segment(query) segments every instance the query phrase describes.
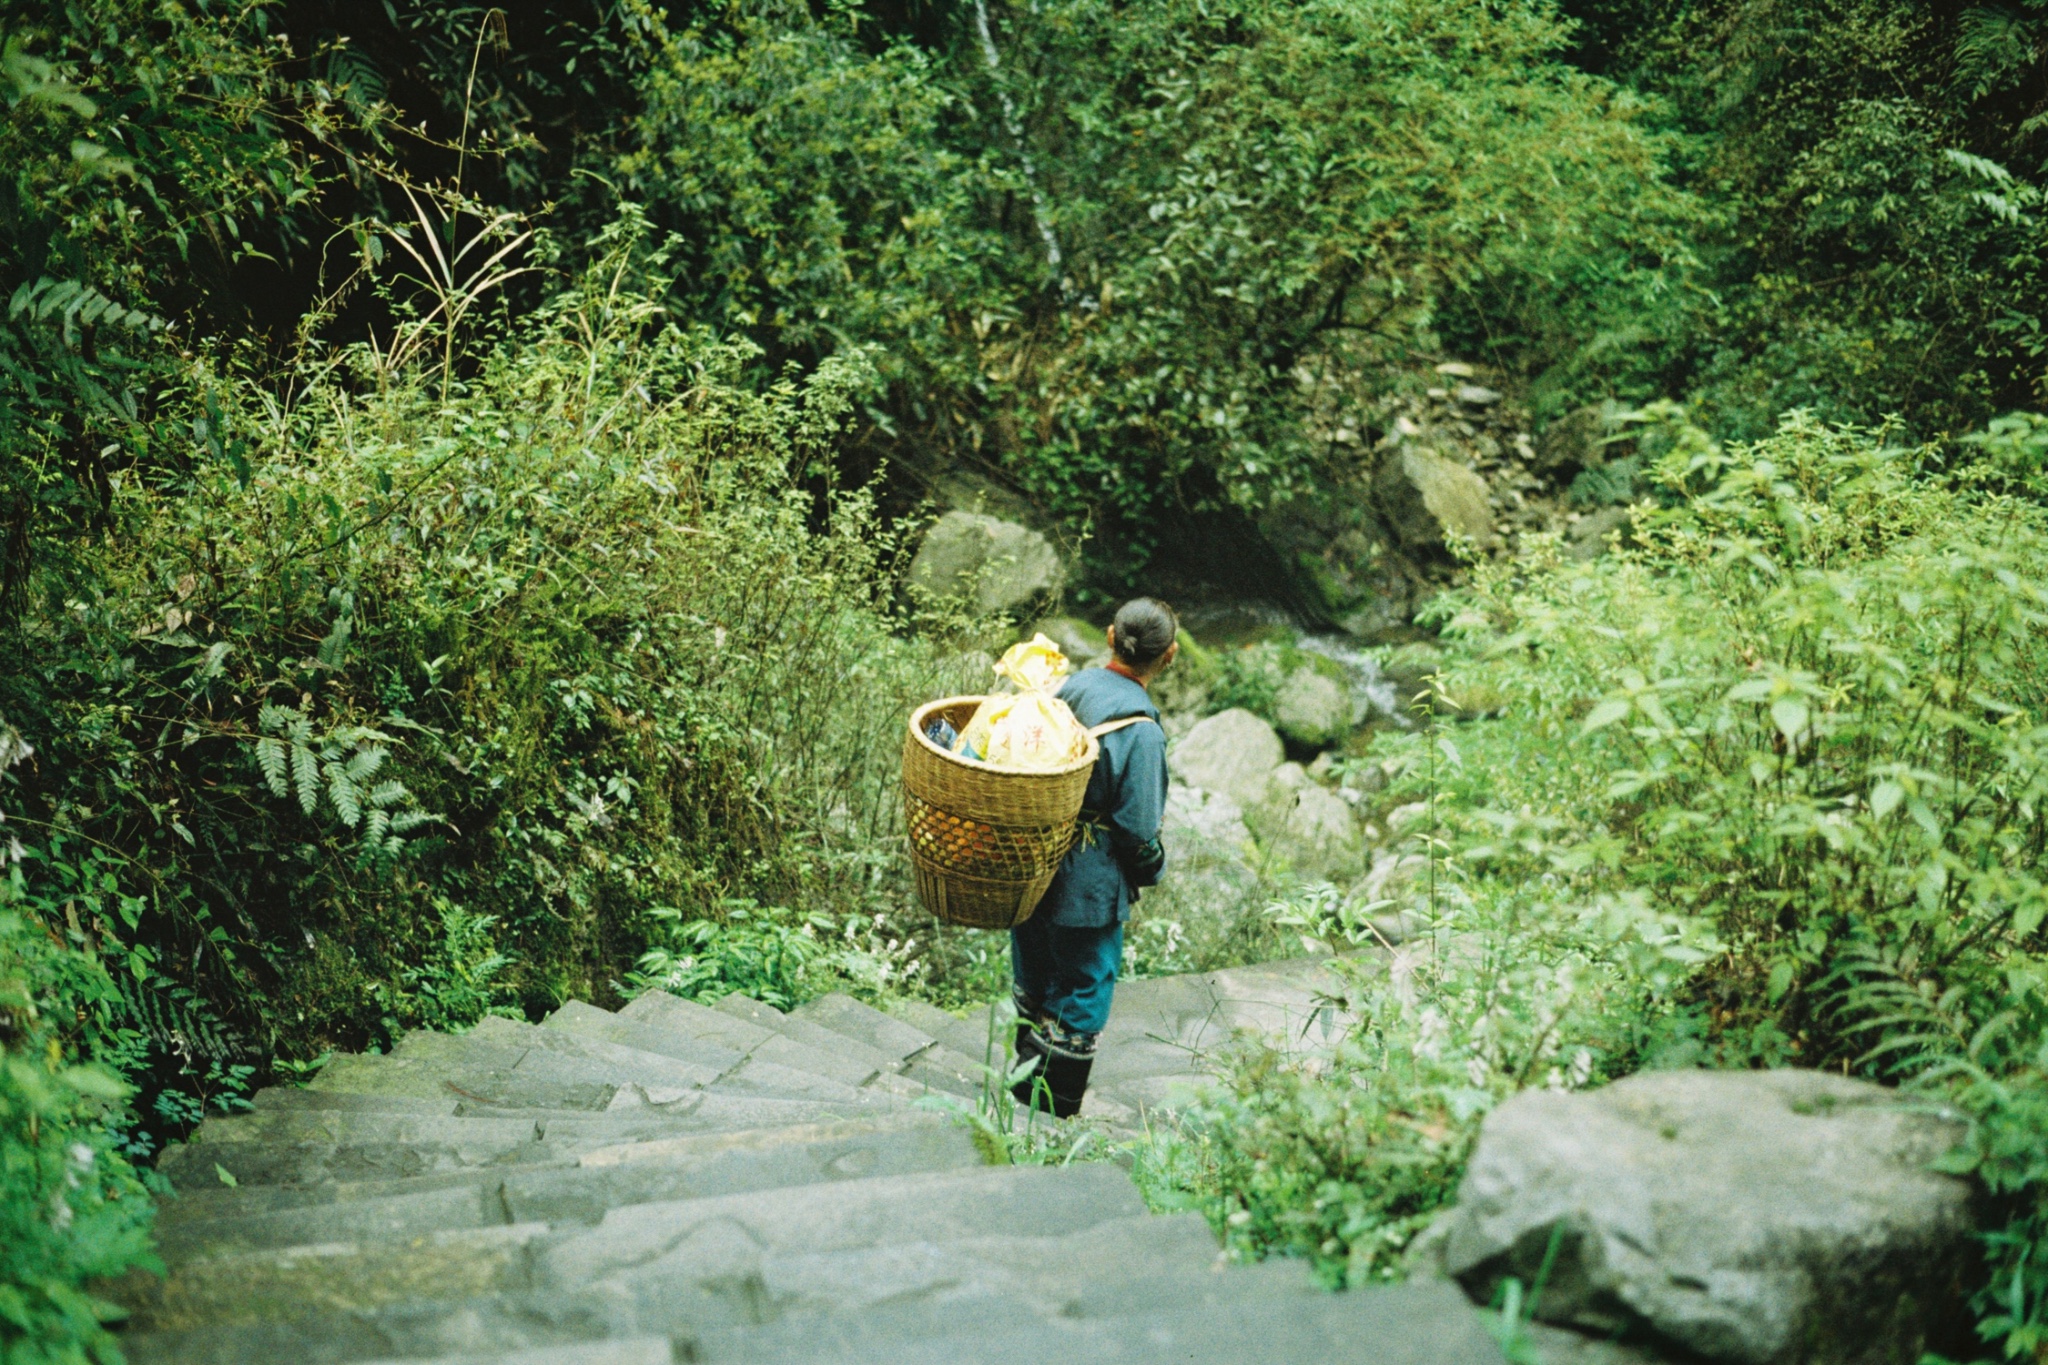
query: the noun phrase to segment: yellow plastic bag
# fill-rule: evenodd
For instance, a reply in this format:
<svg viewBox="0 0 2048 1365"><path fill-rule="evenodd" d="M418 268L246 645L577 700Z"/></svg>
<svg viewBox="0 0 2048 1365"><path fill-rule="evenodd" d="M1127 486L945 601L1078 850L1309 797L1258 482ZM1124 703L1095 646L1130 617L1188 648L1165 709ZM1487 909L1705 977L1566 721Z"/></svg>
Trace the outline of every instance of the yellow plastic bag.
<svg viewBox="0 0 2048 1365"><path fill-rule="evenodd" d="M954 751L1000 766L1042 770L1063 767L1086 753L1087 734L1066 705L1052 693L1069 672L1067 660L1052 640L1041 634L1009 649L995 666L995 673L1021 688L1018 693L992 695L984 700L955 743Z"/></svg>

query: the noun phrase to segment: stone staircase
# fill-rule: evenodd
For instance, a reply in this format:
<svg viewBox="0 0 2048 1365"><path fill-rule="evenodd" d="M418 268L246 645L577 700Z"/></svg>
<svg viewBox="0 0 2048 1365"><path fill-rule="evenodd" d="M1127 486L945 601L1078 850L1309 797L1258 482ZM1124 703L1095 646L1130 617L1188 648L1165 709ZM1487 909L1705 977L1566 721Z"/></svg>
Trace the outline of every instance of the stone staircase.
<svg viewBox="0 0 2048 1365"><path fill-rule="evenodd" d="M835 994L786 1014L738 996L709 1007L651 993L614 1014L574 1001L537 1026L491 1018L466 1035L409 1034L390 1056L340 1056L308 1088L261 1091L252 1113L209 1121L159 1163L180 1193L162 1205L161 1246L169 1274L120 1286L132 1314L124 1345L134 1365L318 1365L393 1360L555 1365L653 1365L673 1361L908 1365L1183 1364L1498 1365L1502 1357L1470 1304L1441 1283L1328 1295L1298 1262L1226 1266L1199 1214L1151 1215L1119 1164L997 1165L958 1113L982 1096L991 1022L912 1006L892 1015ZM1241 1029L1316 1048L1342 1024L1321 1001L1314 963L1281 964L1123 984L1081 1122L1127 1130L1203 1081L1203 1058Z"/></svg>

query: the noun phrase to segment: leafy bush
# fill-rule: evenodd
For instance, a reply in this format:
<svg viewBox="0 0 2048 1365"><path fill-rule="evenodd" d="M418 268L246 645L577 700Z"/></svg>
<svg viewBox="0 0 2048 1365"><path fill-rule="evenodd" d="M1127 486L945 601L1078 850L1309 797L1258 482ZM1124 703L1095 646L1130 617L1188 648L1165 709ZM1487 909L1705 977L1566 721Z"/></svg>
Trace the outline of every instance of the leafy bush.
<svg viewBox="0 0 2048 1365"><path fill-rule="evenodd" d="M1945 484L1918 476L1921 454L1795 415L1772 439L1728 452L1697 447L1667 455L1653 476L1689 501L1637 523L1646 548L1579 567L1561 563L1519 578L1484 568L1440 609L1465 655L1452 677L1482 680L1516 698L1508 716L1465 733L1494 748L1462 806L1490 878L1572 874L1711 924L1726 945L1687 986L1693 1053L1732 1064L1803 1062L1936 1088L1976 1119L1969 1145L1954 1159L1998 1196L2012 1221L1990 1237L1993 1271L1983 1330L2015 1351L2034 1350L2048 1321L2038 1263L2048 1198L2041 1102L2044 939L2043 831L2048 523L2034 503L1980 490L1997 468ZM1542 766L1514 760L1552 744L1565 755Z"/></svg>
<svg viewBox="0 0 2048 1365"><path fill-rule="evenodd" d="M122 482L92 582L34 599L9 644L30 666L0 680L0 701L41 753L13 800L45 838L23 871L32 901L87 927L122 988L128 1018L151 1035L160 1082L206 1103L237 1079L234 1067L382 1040L408 1024L465 1024L489 1009L544 1010L572 995L606 1000L675 916L723 919L734 898L885 918L904 904L892 760L904 709L947 685L933 648L900 638L888 601L893 543L862 494L802 488L864 380L855 354L758 394L735 383L748 354L673 329L650 300L665 260L629 214L606 238L604 259L526 323L444 406L440 387L359 348L309 361L287 406L230 373L192 370L202 453L189 478Z"/></svg>
<svg viewBox="0 0 2048 1365"><path fill-rule="evenodd" d="M129 1087L101 1061L122 1061L126 1041L116 1023L119 994L83 933L74 928L69 943L24 911L26 847L10 833L0 890L0 1352L7 1360L65 1362L119 1359L105 1324L119 1311L88 1293L87 1282L139 1268L160 1270L148 1238L155 1210L114 1136ZM14 780L6 771L34 755L12 728L0 723L0 784Z"/></svg>
<svg viewBox="0 0 2048 1365"><path fill-rule="evenodd" d="M1256 507L1309 488L1318 454L1300 433L1301 385L1311 370L1360 371L1436 345L1435 327L1469 294L1504 362L1546 366L1572 352L1606 313L1652 311L1680 260L1692 201L1662 180L1663 143L1644 129L1640 104L1549 59L1565 34L1546 6L1388 0L1123 6L1071 0L1030 14L958 10L939 31L864 45L856 13L769 6L679 32L649 77L635 147L618 164L633 192L693 243L684 308L716 327L744 329L771 358L825 356L861 340L885 344L894 390L870 412L870 443L902 446L917 465L963 456L1000 461L1047 508L1110 533L1099 548L1128 569L1149 547L1146 522L1171 494Z"/></svg>
<svg viewBox="0 0 2048 1365"><path fill-rule="evenodd" d="M1529 1084L1576 1088L1629 1071L1668 1028L1676 992L1691 968L1717 947L1705 925L1653 908L1638 896L1574 898L1569 883L1508 885L1468 879L1447 868L1434 905L1417 907L1425 928L1395 956L1390 977L1373 959L1339 959L1355 986L1332 1006L1356 1012L1357 1020L1329 1058L1298 1062L1261 1048L1235 1060L1222 1098L1192 1110L1140 1152L1140 1177L1155 1205L1200 1207L1235 1253L1249 1257L1277 1252L1307 1257L1331 1286L1354 1286L1399 1276L1408 1244L1453 1198L1480 1121L1499 1099ZM1273 907L1277 921L1301 925L1305 911L1338 910L1340 898L1312 890Z"/></svg>
<svg viewBox="0 0 2048 1365"><path fill-rule="evenodd" d="M1574 1084L1651 1065L1818 1064L1932 1089L1974 1118L1970 1141L1949 1160L1994 1195L1983 1331L2017 1353L2038 1349L2048 1317L2040 1264L2048 1222L2043 1035L2048 1013L2048 891L2042 880L2048 747L2048 521L2036 503L2002 494L1996 464L1929 477L1930 454L1795 415L1769 440L1724 451L1696 434L1671 442L1648 473L1669 505L1636 512L1636 546L1583 564L1544 547L1520 563L1474 564L1469 582L1432 607L1447 640L1444 687L1506 698L1499 714L1447 731L1378 736L1372 760L1391 775L1380 804L1432 803L1431 873L1394 896L1431 931L1420 950L1402 947L1386 997L1322 1073L1253 1060L1232 1097L1159 1159L1179 1187L1205 1197L1243 1248L1296 1250L1350 1282L1376 1275L1453 1186L1476 1112L1526 1083ZM1334 893L1280 907L1328 935L1355 928L1359 912Z"/></svg>

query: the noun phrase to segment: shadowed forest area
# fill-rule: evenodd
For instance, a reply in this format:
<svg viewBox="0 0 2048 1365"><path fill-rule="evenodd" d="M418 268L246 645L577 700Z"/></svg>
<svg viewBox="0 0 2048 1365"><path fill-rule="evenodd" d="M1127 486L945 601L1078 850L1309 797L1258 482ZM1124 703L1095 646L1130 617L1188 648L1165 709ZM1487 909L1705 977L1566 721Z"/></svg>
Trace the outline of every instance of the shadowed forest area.
<svg viewBox="0 0 2048 1365"><path fill-rule="evenodd" d="M648 990L791 1005L834 990L964 1009L1008 990L1003 939L934 925L912 894L897 786L903 718L924 699L987 688L988 653L1047 620L1097 628L1122 594L1157 591L1183 605L1190 645L1162 692L1170 736L1234 708L1270 721L1340 827L1315 844L1249 794L1227 858L1189 824L1179 874L1133 921L1129 976L1433 943L1326 1067L1248 1053L1205 1109L1133 1155L1148 1197L1205 1211L1234 1252L1308 1257L1333 1287L1385 1280L1455 1192L1482 1117L1524 1088L1583 1089L1651 1068L1804 1066L1915 1090L1968 1120L1944 1167L1977 1183L1984 1260L1952 1359L2048 1359L2048 24L2041 0L854 0L655 4L650 0L12 0L0 20L0 1345L8 1362L119 1359L95 1281L151 1264L152 1160L168 1142L347 1051ZM1008 600L938 590L910 570L936 513L1028 525L1059 558L1055 579ZM1300 719L1307 676L1357 693L1328 724Z"/></svg>

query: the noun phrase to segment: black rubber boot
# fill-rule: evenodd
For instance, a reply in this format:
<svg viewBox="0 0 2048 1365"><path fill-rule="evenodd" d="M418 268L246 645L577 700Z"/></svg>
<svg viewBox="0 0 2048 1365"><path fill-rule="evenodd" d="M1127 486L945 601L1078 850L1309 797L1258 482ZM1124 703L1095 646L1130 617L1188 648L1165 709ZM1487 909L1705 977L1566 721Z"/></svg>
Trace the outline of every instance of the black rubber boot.
<svg viewBox="0 0 2048 1365"><path fill-rule="evenodd" d="M1070 1118L1079 1113L1094 1060L1092 1056L1076 1057L1055 1052L1048 1055L1043 1071L1046 1088L1050 1091L1053 1116L1058 1119Z"/></svg>
<svg viewBox="0 0 2048 1365"><path fill-rule="evenodd" d="M1033 1103L1033 1094L1046 1067L1047 1055L1043 1034L1035 1025L1021 1020L1016 1025L1013 1068L1029 1062L1031 1069L1011 1086L1011 1093L1017 1102L1028 1106Z"/></svg>

